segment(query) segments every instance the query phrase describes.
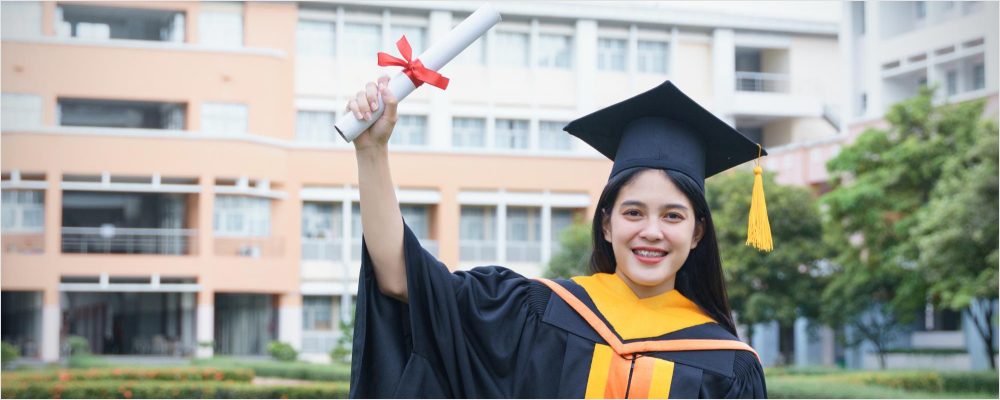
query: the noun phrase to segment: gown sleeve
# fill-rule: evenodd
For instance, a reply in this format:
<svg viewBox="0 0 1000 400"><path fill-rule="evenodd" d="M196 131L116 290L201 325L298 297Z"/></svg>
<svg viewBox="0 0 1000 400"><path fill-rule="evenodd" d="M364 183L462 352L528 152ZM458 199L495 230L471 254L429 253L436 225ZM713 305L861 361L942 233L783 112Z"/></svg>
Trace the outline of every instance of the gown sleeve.
<svg viewBox="0 0 1000 400"><path fill-rule="evenodd" d="M734 377L732 385L726 394L721 397L728 398L767 398L767 393L763 370L761 364L754 354L746 351L737 351L735 356L734 365Z"/></svg>
<svg viewBox="0 0 1000 400"><path fill-rule="evenodd" d="M531 303L542 301L534 293L540 285L507 269L499 267L484 267L452 273L433 256L423 249L410 229L404 225L404 257L407 280L408 304L382 294L378 288L369 253L363 240L353 345L350 397L371 398L394 397L509 397L518 356L531 333L531 322L540 318Z"/></svg>

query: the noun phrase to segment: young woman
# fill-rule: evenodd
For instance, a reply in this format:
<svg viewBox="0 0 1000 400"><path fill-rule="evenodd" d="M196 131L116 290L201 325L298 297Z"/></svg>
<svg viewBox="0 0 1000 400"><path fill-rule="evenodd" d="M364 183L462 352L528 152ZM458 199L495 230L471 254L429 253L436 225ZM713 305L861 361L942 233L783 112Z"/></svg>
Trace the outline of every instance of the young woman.
<svg viewBox="0 0 1000 400"><path fill-rule="evenodd" d="M422 248L401 217L390 176L387 144L396 120L396 99L385 89L386 77L367 85L347 107L359 118L367 118L382 98L386 111L356 142L364 242L355 325L351 388L351 397L405 397L690 398L767 397L762 369L754 350L738 340L727 298L713 223L704 195L704 178L759 156L760 148L695 103L669 83L570 123L566 129L615 161L610 178L599 199L593 222L592 275L557 281L526 278L503 267L483 267L453 273Z"/></svg>

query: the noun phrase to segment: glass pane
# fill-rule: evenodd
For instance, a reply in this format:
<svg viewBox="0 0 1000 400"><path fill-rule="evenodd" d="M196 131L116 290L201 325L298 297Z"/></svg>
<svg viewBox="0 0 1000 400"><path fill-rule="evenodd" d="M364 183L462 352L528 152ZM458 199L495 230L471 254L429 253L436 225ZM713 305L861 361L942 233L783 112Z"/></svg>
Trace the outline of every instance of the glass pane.
<svg viewBox="0 0 1000 400"><path fill-rule="evenodd" d="M390 144L419 146L426 145L426 136L427 124L425 116L405 115L400 115L396 125L390 138Z"/></svg>
<svg viewBox="0 0 1000 400"><path fill-rule="evenodd" d="M458 147L485 147L485 120L481 118L453 118L453 146Z"/></svg>
<svg viewBox="0 0 1000 400"><path fill-rule="evenodd" d="M242 46L243 38L243 26L242 17L240 14L225 12L202 12L199 16L199 40L203 45L226 47L238 47Z"/></svg>
<svg viewBox="0 0 1000 400"><path fill-rule="evenodd" d="M298 111L296 125L296 136L298 140L309 142L330 142L334 141L335 137L333 126L335 118L333 112L315 111Z"/></svg>
<svg viewBox="0 0 1000 400"><path fill-rule="evenodd" d="M598 68L602 70L625 71L626 51L626 40L622 39L614 39L600 38L598 41Z"/></svg>
<svg viewBox="0 0 1000 400"><path fill-rule="evenodd" d="M427 206L417 205L401 205L401 212L405 221L418 239L425 239L429 237L429 209Z"/></svg>
<svg viewBox="0 0 1000 400"><path fill-rule="evenodd" d="M638 41L637 68L640 72L663 74L667 73L668 44L664 42L646 41Z"/></svg>
<svg viewBox="0 0 1000 400"><path fill-rule="evenodd" d="M425 48L424 45L426 28L414 26L392 26L391 29L390 38L393 44L393 48L395 49L395 44L404 34L406 37L408 42L411 46L413 53L413 57L419 57Z"/></svg>
<svg viewBox="0 0 1000 400"><path fill-rule="evenodd" d="M529 134L528 121L522 120L496 119L495 145L499 148L518 149L524 149L528 148Z"/></svg>
<svg viewBox="0 0 1000 400"><path fill-rule="evenodd" d="M296 43L297 53L301 55L322 56L327 56L331 57L335 55L335 26L334 22L299 20L296 31Z"/></svg>
<svg viewBox="0 0 1000 400"><path fill-rule="evenodd" d="M497 65L511 67L528 67L528 50L529 36L525 33L508 32L498 31L495 36L497 42L495 48L497 53L494 58Z"/></svg>
<svg viewBox="0 0 1000 400"><path fill-rule="evenodd" d="M571 150L572 146L570 135L561 129L567 124L563 122L547 121L540 121L539 126L540 141L539 142L541 149L550 150Z"/></svg>
<svg viewBox="0 0 1000 400"><path fill-rule="evenodd" d="M358 62L365 62L374 61L377 53L381 46L381 26L373 24L345 23L344 29L345 33L344 43L345 47L344 56L353 61Z"/></svg>
<svg viewBox="0 0 1000 400"><path fill-rule="evenodd" d="M539 36L538 53L539 53L538 66L542 67L565 68L569 68L572 55L572 41L570 36L560 35L551 35L543 34Z"/></svg>

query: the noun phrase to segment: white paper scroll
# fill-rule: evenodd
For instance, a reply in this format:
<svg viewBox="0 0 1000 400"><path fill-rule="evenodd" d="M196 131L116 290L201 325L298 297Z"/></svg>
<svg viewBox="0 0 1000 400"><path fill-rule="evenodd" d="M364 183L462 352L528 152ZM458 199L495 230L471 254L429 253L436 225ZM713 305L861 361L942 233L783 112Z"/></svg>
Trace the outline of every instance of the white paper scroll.
<svg viewBox="0 0 1000 400"><path fill-rule="evenodd" d="M422 54L417 57L427 69L438 71L444 66L501 20L500 13L487 3L481 7L457 26L446 36L434 44ZM377 110L373 112L369 120L356 119L353 113L345 113L335 122L334 126L337 131L346 141L351 142L375 122L383 113L384 105L380 97ZM416 88L408 76L401 72L389 80L388 88L400 102ZM395 54L398 52L394 49L389 54Z"/></svg>

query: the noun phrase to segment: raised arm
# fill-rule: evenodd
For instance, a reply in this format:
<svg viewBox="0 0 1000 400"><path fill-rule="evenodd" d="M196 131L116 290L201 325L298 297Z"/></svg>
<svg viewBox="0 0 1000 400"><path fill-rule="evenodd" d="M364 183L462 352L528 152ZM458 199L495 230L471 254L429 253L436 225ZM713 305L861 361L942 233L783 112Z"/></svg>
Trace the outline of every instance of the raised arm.
<svg viewBox="0 0 1000 400"><path fill-rule="evenodd" d="M379 289L384 294L407 302L407 289L403 247L403 223L391 176L388 158L388 141L397 120L397 99L386 89L389 78L383 75L377 82L369 82L348 105L348 109L359 119L371 118L372 111L378 107L378 97L381 96L385 107L384 113L373 125L354 140L359 178L360 201L363 231L367 248L373 263L373 268Z"/></svg>

